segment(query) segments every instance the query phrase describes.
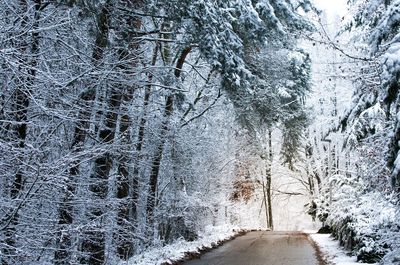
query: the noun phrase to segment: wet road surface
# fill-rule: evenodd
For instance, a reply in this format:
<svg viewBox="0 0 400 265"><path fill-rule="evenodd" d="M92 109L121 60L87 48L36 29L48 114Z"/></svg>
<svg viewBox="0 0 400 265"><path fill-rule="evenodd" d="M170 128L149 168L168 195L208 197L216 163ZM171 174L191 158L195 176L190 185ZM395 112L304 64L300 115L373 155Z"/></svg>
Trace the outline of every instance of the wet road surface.
<svg viewBox="0 0 400 265"><path fill-rule="evenodd" d="M282 232L274 232L260 231L258 232L251 232L243 236L241 236L201 256L201 258L190 261L184 263L184 265L323 265L318 260L315 249L308 240L306 235L300 233Z"/></svg>

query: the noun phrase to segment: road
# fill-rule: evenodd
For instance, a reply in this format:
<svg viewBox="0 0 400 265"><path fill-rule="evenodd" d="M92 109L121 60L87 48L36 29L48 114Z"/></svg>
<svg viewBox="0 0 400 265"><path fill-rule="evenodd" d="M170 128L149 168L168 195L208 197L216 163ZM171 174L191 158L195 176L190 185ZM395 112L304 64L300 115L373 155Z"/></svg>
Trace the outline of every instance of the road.
<svg viewBox="0 0 400 265"><path fill-rule="evenodd" d="M318 260L316 250L304 234L289 232L273 232L261 231L259 232L251 232L243 236L241 236L203 255L198 259L190 261L184 263L184 265L324 265Z"/></svg>

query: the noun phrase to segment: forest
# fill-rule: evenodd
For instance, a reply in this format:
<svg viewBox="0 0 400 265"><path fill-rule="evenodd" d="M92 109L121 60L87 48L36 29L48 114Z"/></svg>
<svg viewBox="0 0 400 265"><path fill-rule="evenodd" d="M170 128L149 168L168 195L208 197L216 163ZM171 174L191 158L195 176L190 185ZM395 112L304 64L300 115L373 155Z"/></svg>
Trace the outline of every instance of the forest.
<svg viewBox="0 0 400 265"><path fill-rule="evenodd" d="M400 19L400 0L347 0L347 15L328 23L326 15L310 0L0 0L0 265L27 264L128 264L147 251L181 242L193 242L223 229L300 230L318 226L332 234L349 251L366 263L399 264L400 256Z"/></svg>

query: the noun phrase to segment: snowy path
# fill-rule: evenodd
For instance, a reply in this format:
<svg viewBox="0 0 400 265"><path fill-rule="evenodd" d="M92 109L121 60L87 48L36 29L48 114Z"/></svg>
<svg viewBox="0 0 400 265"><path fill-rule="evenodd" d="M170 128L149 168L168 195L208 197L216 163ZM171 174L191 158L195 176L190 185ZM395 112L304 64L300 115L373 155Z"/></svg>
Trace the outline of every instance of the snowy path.
<svg viewBox="0 0 400 265"><path fill-rule="evenodd" d="M237 238L210 252L205 254L199 259L186 262L184 265L272 265L323 265L318 260L315 249L304 234L299 233L281 232L267 232L251 232L243 236Z"/></svg>

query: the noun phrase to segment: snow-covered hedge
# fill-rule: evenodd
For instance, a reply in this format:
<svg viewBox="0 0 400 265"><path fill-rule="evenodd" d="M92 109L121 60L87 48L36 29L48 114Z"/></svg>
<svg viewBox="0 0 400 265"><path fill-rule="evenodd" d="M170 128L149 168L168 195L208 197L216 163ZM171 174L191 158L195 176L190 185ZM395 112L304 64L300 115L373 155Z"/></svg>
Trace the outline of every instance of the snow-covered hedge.
<svg viewBox="0 0 400 265"><path fill-rule="evenodd" d="M399 247L399 233L400 229L399 212L396 199L394 194L384 196L381 192L373 191L367 192L360 187L365 187L361 180L347 178L346 176L336 175L331 182L331 192L325 194L323 201L330 201L330 204L321 204L319 210L319 217L329 212L326 222L332 229L333 235L340 241L341 245L350 250L356 255L359 261L366 262L378 262L389 252ZM324 205L330 207L327 210Z"/></svg>

